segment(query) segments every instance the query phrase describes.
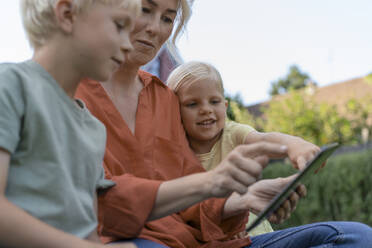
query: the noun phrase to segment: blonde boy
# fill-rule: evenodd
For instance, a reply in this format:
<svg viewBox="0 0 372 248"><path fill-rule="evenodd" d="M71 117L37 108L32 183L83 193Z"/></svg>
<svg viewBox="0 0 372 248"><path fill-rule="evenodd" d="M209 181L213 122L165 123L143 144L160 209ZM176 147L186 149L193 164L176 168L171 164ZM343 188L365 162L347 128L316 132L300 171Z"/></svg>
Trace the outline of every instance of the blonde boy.
<svg viewBox="0 0 372 248"><path fill-rule="evenodd" d="M181 65L172 72L168 79L168 85L176 94L179 98L182 122L185 129L190 146L198 157L205 169L210 170L217 166L225 157L230 152L238 145L262 141L266 141L283 144L288 146L288 156L297 168L303 168L306 160L312 156L318 151L318 147L297 137L292 136L279 133L262 133L255 131L252 127L234 122L226 120L227 102L224 97L224 91L221 77L218 71L212 65L201 62L190 62ZM273 231L268 221L265 221L248 235L252 236ZM255 215L251 214L248 222L254 221Z"/></svg>
<svg viewBox="0 0 372 248"><path fill-rule="evenodd" d="M96 189L112 186L112 182L103 180L102 160L105 148L105 130L103 125L89 113L82 101L72 99L80 80L87 77L102 81L106 81L124 60L125 55L131 48L129 33L133 27L134 20L141 4L138 0L21 0L22 17L27 36L34 51L32 60L16 64L0 64L0 247L80 247L103 247L96 235L97 218L96 213ZM134 247L131 243L120 247ZM83 240L90 239L96 242Z"/></svg>

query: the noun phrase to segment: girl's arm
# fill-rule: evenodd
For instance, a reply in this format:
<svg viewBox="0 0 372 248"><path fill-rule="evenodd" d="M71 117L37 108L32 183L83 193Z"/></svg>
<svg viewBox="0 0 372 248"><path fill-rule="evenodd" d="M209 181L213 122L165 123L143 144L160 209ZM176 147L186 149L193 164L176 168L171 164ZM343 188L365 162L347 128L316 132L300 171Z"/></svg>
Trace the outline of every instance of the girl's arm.
<svg viewBox="0 0 372 248"><path fill-rule="evenodd" d="M94 248L102 248L106 247L101 244L87 241L66 233L48 225L30 215L7 200L5 196L5 191L7 183L7 177L9 168L10 154L6 151L0 148L0 230L0 246L11 247L49 248L52 247L58 248L59 247ZM116 247L126 247L128 248L136 246L130 245L113 246Z"/></svg>
<svg viewBox="0 0 372 248"><path fill-rule="evenodd" d="M307 161L311 160L320 150L318 146L306 141L299 137L277 132L270 132L266 133L262 132L252 131L247 136L244 143L248 144L263 141L276 143L284 145L288 147L288 151L287 155L293 164L294 168L299 169L303 169L305 166Z"/></svg>

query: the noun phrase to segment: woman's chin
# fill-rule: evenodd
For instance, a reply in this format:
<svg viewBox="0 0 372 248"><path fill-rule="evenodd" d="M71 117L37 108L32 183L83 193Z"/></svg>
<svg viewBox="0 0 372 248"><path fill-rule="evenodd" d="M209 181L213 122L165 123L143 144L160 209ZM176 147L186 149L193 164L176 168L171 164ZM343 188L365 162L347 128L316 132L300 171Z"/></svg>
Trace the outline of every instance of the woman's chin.
<svg viewBox="0 0 372 248"><path fill-rule="evenodd" d="M127 64L137 64L141 66L142 66L148 63L154 58L156 54L152 55L147 53L137 53L134 55L129 57L128 60Z"/></svg>

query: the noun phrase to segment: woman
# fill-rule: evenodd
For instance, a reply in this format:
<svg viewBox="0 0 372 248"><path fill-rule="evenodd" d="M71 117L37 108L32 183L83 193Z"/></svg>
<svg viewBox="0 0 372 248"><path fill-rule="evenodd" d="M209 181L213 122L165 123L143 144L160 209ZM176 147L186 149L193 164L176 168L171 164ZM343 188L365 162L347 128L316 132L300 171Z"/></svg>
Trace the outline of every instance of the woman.
<svg viewBox="0 0 372 248"><path fill-rule="evenodd" d="M287 148L276 144L262 143L238 147L215 169L205 173L188 146L181 122L177 97L159 80L146 72L139 71L139 67L150 61L172 33L175 19L180 20L175 32L175 38L189 17L187 0L143 0L142 16L137 19L131 35L133 50L125 55L125 61L109 82L104 84L86 79L78 90L77 97L83 99L92 113L106 125L108 139L104 165L107 177L116 182L116 186L99 197L99 214L100 226L98 231L105 242L118 241L138 236L140 240L135 240L140 247L193 247L244 247L252 243L249 237L236 238L243 229L247 220L247 208L241 209L242 203L253 191L247 193L247 187L257 180L263 167L267 162L267 157L282 157L288 154ZM275 217L280 221L287 218L296 205L298 198L304 194L302 190L299 194L294 193L291 201L287 201ZM257 192L273 191L278 192L285 184L285 180L277 180L266 182L262 180L254 187ZM306 160L310 159L318 149L314 147L300 155L296 166L303 167ZM242 194L246 193L243 197L217 198L210 197L227 197L234 191ZM273 198L271 194L263 200L267 203ZM212 198L198 204L196 203L208 198ZM250 203L244 202L248 209Z"/></svg>

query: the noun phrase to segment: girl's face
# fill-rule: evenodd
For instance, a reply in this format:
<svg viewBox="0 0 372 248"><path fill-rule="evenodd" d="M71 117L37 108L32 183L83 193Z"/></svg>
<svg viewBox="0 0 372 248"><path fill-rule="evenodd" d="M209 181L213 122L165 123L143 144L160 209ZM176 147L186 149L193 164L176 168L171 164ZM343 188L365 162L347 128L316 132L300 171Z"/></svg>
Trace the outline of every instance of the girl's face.
<svg viewBox="0 0 372 248"><path fill-rule="evenodd" d="M154 58L161 47L167 40L171 34L173 29L174 23L177 13L179 0L142 0L142 14L136 20L134 29L131 33L130 38L134 49L128 55L128 63L134 63L139 65L143 65L149 62Z"/></svg>
<svg viewBox="0 0 372 248"><path fill-rule="evenodd" d="M181 118L191 146L194 144L207 144L205 143L213 144L217 141L222 130L224 128L227 108L227 103L216 82L209 79L203 79L203 82L197 81L189 85L186 85L178 90L177 94L180 102Z"/></svg>

